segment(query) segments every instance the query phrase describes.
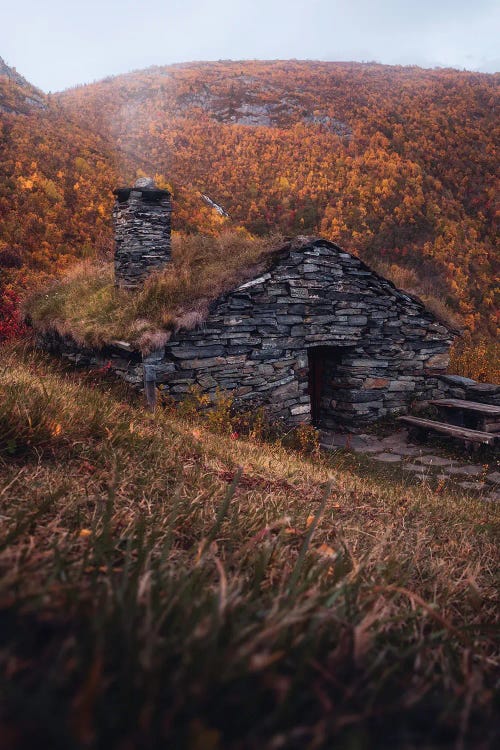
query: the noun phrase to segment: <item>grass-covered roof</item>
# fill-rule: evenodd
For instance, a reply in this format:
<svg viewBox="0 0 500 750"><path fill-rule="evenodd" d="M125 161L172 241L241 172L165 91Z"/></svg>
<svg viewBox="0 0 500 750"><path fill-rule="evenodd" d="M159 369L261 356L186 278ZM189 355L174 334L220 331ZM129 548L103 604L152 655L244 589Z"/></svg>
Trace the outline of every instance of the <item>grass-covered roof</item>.
<svg viewBox="0 0 500 750"><path fill-rule="evenodd" d="M172 234L172 262L161 271L153 273L139 290L131 292L115 288L113 264L109 262L86 261L78 264L48 288L38 290L25 304L26 315L38 331L54 330L63 335L70 335L77 343L95 347L103 346L116 339L125 340L143 352L167 342L172 332L184 328L190 329L202 322L207 316L210 303L219 296L265 270L283 247L283 238L279 236L256 238L244 232L227 231L217 236L187 235Z"/></svg>

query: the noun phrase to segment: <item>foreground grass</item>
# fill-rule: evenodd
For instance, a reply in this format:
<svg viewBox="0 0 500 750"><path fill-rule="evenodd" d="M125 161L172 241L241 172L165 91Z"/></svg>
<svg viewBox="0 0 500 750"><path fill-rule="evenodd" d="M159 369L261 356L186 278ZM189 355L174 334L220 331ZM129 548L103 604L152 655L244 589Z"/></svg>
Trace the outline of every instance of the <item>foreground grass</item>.
<svg viewBox="0 0 500 750"><path fill-rule="evenodd" d="M498 672L496 589L496 546L494 506L372 478L355 476L322 458L307 459L277 447L221 436L169 414L150 415L112 385L97 388L88 378L63 373L36 355L4 350L0 353L0 517L1 735L5 747L98 748L280 748L491 747L495 745L496 676Z"/></svg>

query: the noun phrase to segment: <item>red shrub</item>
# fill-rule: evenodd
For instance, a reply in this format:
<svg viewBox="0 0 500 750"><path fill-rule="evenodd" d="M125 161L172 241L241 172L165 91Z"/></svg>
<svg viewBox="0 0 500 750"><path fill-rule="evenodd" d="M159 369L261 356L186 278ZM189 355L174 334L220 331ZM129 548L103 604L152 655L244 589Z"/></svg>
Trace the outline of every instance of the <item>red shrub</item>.
<svg viewBox="0 0 500 750"><path fill-rule="evenodd" d="M19 305L19 296L11 289L7 288L0 292L0 344L12 340L26 334L26 327L21 317Z"/></svg>

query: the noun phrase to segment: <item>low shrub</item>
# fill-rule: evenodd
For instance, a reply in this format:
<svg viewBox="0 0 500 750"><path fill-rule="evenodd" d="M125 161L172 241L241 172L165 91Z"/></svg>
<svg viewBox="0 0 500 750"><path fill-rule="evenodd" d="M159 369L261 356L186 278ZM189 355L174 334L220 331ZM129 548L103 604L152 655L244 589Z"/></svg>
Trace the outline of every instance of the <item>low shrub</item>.
<svg viewBox="0 0 500 750"><path fill-rule="evenodd" d="M171 410L175 409L181 417L207 424L211 430L220 434L230 435L234 439L241 437L249 437L253 440L282 446L307 455L319 452L319 435L317 429L311 425L302 424L292 428L276 420L272 421L262 407L245 411L235 408L233 394L217 390L212 398L197 386L191 386L186 397L177 405L169 399L160 399L160 405Z"/></svg>
<svg viewBox="0 0 500 750"><path fill-rule="evenodd" d="M0 344L20 338L26 334L27 330L22 318L20 308L20 299L13 289L0 287Z"/></svg>

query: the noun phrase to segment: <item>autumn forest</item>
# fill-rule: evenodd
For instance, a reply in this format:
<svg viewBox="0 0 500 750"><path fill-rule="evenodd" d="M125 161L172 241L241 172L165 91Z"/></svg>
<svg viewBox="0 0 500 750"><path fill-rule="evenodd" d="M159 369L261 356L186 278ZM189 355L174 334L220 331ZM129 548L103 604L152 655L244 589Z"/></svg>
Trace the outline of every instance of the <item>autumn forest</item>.
<svg viewBox="0 0 500 750"><path fill-rule="evenodd" d="M0 67L0 280L6 305L41 277L60 273L77 259L110 254L112 243L110 216L113 188L143 174L153 174L160 185L169 187L174 194L174 230L183 233L216 233L226 227L241 227L253 234L321 234L356 254L403 287L415 291L453 317L466 329L465 339L488 348L497 333L498 311L495 257L498 125L495 113L498 106L498 75L357 63L281 62L223 62L155 67L46 96L5 66Z"/></svg>

